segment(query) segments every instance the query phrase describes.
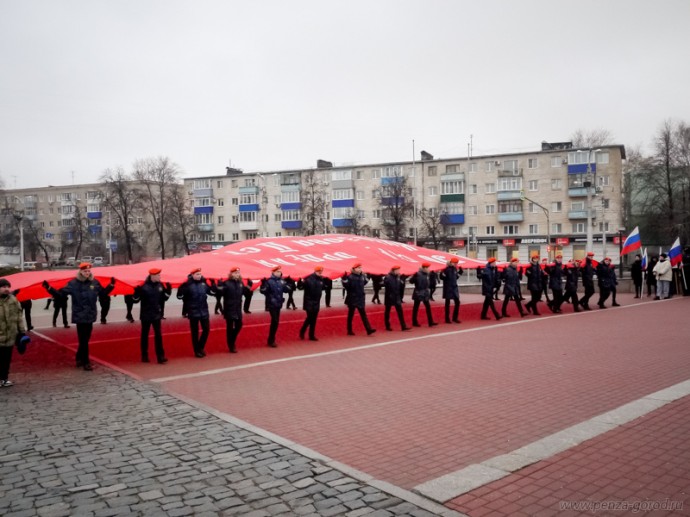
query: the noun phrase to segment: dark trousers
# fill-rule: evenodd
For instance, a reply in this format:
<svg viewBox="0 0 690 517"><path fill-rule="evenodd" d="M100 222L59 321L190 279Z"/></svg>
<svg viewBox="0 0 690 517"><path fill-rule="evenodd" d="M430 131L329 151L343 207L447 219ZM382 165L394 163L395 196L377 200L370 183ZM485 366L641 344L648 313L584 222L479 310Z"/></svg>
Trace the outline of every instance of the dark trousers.
<svg viewBox="0 0 690 517"><path fill-rule="evenodd" d="M355 310L359 312L361 318L365 328L368 333L371 329L371 326L367 317L364 307L348 306L347 329L348 333L353 333L353 322Z"/></svg>
<svg viewBox="0 0 690 517"><path fill-rule="evenodd" d="M24 302L23 301L22 306L24 313L26 324L27 330L33 329L31 313L32 308L32 304L31 300L26 301L28 302Z"/></svg>
<svg viewBox="0 0 690 517"><path fill-rule="evenodd" d="M253 293L253 291L249 290L248 290L244 292L245 299L244 303L243 310L246 313L251 312L249 311Z"/></svg>
<svg viewBox="0 0 690 517"><path fill-rule="evenodd" d="M325 299L325 303L326 307L330 307L331 301L331 293L332 289L324 289Z"/></svg>
<svg viewBox="0 0 690 517"><path fill-rule="evenodd" d="M455 297L451 298L445 298L445 319L446 323L450 323L450 306L452 300L454 303L453 316L452 321L459 322L459 316L460 302L459 297Z"/></svg>
<svg viewBox="0 0 690 517"><path fill-rule="evenodd" d="M381 304L379 296L380 288L376 289L375 288L373 292L372 303L374 303Z"/></svg>
<svg viewBox="0 0 690 517"><path fill-rule="evenodd" d="M501 313L502 313L502 316L507 316L507 308L510 300L514 301L521 316L525 313L522 306L520 297L517 295L506 295L503 301Z"/></svg>
<svg viewBox="0 0 690 517"><path fill-rule="evenodd" d="M76 355L76 361L78 365L85 365L90 363L89 354L89 343L93 327L93 323L78 323L76 324L78 340L78 347Z"/></svg>
<svg viewBox="0 0 690 517"><path fill-rule="evenodd" d="M234 318L235 319L226 318L226 341L229 351L234 352L236 351L236 340L241 330L242 326L242 320Z"/></svg>
<svg viewBox="0 0 690 517"><path fill-rule="evenodd" d="M638 281L635 281L634 286L635 284L635 296L636 298L640 298L642 295L642 282L640 279L638 283Z"/></svg>
<svg viewBox="0 0 690 517"><path fill-rule="evenodd" d="M583 307L588 308L589 306L589 301L595 291L593 286L584 286L584 296L580 299L580 303Z"/></svg>
<svg viewBox="0 0 690 517"><path fill-rule="evenodd" d="M404 316L401 304L390 305L386 303L384 311L384 321L386 329L391 330L390 319L391 308L395 308L400 324L402 329L406 328L406 324L404 320Z"/></svg>
<svg viewBox="0 0 690 517"><path fill-rule="evenodd" d="M0 381L8 380L8 378L12 356L14 346L6 346L0 347Z"/></svg>
<svg viewBox="0 0 690 517"><path fill-rule="evenodd" d="M222 314L223 312L222 297L220 296L216 296L216 301L214 309L214 313L217 314Z"/></svg>
<svg viewBox="0 0 690 517"><path fill-rule="evenodd" d="M54 327L56 326L58 316L61 311L62 315L63 326L68 326L68 322L67 318L66 307L57 303L54 303L54 307L53 316L52 322Z"/></svg>
<svg viewBox="0 0 690 517"><path fill-rule="evenodd" d="M109 312L110 307L111 303L110 298L106 298L108 299L100 303L101 310L100 319L101 323L105 323L107 321L106 319Z"/></svg>
<svg viewBox="0 0 690 517"><path fill-rule="evenodd" d="M415 327L419 325L418 320L418 311L421 303L423 303L425 307L427 319L427 324L433 324L433 319L430 304L428 300L414 300L412 315L412 323Z"/></svg>
<svg viewBox="0 0 690 517"><path fill-rule="evenodd" d="M485 295L482 309L481 314L481 318L487 318L487 313L490 308L496 319L499 319L499 315L496 309L494 304L493 293L489 295Z"/></svg>
<svg viewBox="0 0 690 517"><path fill-rule="evenodd" d="M553 299L552 297L551 307L552 311L556 312L559 311L563 302L563 289L554 289L552 291Z"/></svg>
<svg viewBox="0 0 690 517"><path fill-rule="evenodd" d="M315 338L315 327L316 329L317 316L319 312L318 308L314 309L306 310L306 317L300 331L300 334L302 337L309 328L309 338Z"/></svg>
<svg viewBox="0 0 690 517"><path fill-rule="evenodd" d="M526 307L531 308L534 314L539 314L537 307L537 302L541 301L541 297L542 291L540 290L530 290L530 295L531 297L530 302L526 303Z"/></svg>
<svg viewBox="0 0 690 517"><path fill-rule="evenodd" d="M189 317L192 342L194 352L203 352L209 335L209 318L199 318ZM202 330L200 337L199 335L199 324Z"/></svg>
<svg viewBox="0 0 690 517"><path fill-rule="evenodd" d="M574 312L578 312L580 311L579 302L578 296L576 291L565 291L564 301L568 301L569 300L572 304L574 308Z"/></svg>
<svg viewBox="0 0 690 517"><path fill-rule="evenodd" d="M275 339L277 332L279 324L281 308L269 308L268 310L271 319L270 323L268 340L268 344L271 345L275 344Z"/></svg>
<svg viewBox="0 0 690 517"><path fill-rule="evenodd" d="M140 343L142 359L148 359L148 340L151 326L153 328L154 334L154 343L156 356L159 360L165 357L163 346L161 327L161 320L149 321L141 320L141 336Z"/></svg>
<svg viewBox="0 0 690 517"><path fill-rule="evenodd" d="M599 298L597 304L599 307L603 307L605 302L609 297L611 293L611 289L602 287L600 287L599 294Z"/></svg>
<svg viewBox="0 0 690 517"><path fill-rule="evenodd" d="M48 298L44 310L48 310L49 309L51 304L53 301L53 299L52 298Z"/></svg>
<svg viewBox="0 0 690 517"><path fill-rule="evenodd" d="M288 293L288 299L286 305L286 309L290 309L291 308L296 310L296 306L293 295L293 293L292 291Z"/></svg>

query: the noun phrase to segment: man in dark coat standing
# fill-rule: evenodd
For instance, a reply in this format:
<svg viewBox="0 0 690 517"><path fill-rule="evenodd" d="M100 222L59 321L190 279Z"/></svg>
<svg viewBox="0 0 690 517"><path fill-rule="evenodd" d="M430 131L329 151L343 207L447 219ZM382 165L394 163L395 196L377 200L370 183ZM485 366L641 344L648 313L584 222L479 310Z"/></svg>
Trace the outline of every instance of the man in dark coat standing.
<svg viewBox="0 0 690 517"><path fill-rule="evenodd" d="M496 309L494 303L494 292L500 284L500 279L496 264L496 257L490 257L481 273L482 290L482 294L484 297L484 301L481 313L481 320L488 320L487 313L490 308L496 320L500 320L501 318Z"/></svg>
<svg viewBox="0 0 690 517"><path fill-rule="evenodd" d="M561 306L563 302L563 282L564 270L562 262L562 254L556 255L554 263L548 267L548 285L552 292L552 300L550 306L551 311L555 313L561 313Z"/></svg>
<svg viewBox="0 0 690 517"><path fill-rule="evenodd" d="M134 291L134 299L141 303L140 310L141 332L140 345L142 362L146 363L150 362L148 353L149 347L148 343L150 330L152 326L154 333L154 346L158 364L165 364L168 360L165 356L161 327L162 311L162 306L161 301L166 300L170 297L172 290L172 286L168 283L164 285L161 282L161 268L150 268L148 276L142 286L137 286Z"/></svg>
<svg viewBox="0 0 690 517"><path fill-rule="evenodd" d="M97 319L97 304L99 295L102 291L108 294L115 288L115 277L111 278L110 284L105 288L93 277L90 263L85 262L80 264L76 277L68 282L60 291L63 296L71 296L72 302L72 323L76 324L79 345L76 355L76 366L82 368L86 371L91 371L93 368L90 362L89 351L89 343L93 328L93 324ZM43 281L43 287L49 291L54 297L57 290L49 286L48 281Z"/></svg>
<svg viewBox="0 0 690 517"><path fill-rule="evenodd" d="M244 302L243 307L243 312L246 314L251 314L250 308L251 300L253 296L253 292L252 288L254 284L251 279L247 279L245 285L243 289Z"/></svg>
<svg viewBox="0 0 690 517"><path fill-rule="evenodd" d="M540 315L536 304L541 301L541 295L543 291L546 276L539 262L539 255L535 254L531 256L531 261L525 271L525 274L527 278L527 287L531 295L531 300L524 307L535 315Z"/></svg>
<svg viewBox="0 0 690 517"><path fill-rule="evenodd" d="M581 273L580 264L580 260L576 259L565 268L565 273L566 277L564 301L569 300L572 304L575 312L581 311L577 293L579 280Z"/></svg>
<svg viewBox="0 0 690 517"><path fill-rule="evenodd" d="M611 269L611 259L607 257L600 263L599 263L596 269L597 276L600 295L597 304L601 309L606 308L605 303L611 294L614 282L615 282Z"/></svg>
<svg viewBox="0 0 690 517"><path fill-rule="evenodd" d="M459 276L463 274L463 268L458 266L459 261L458 257L452 257L447 263L446 268L441 272L439 276L443 283L443 294L442 296L445 300L445 323L451 323L450 312L450 306L452 300L454 304L452 323L460 323L459 316L460 303L458 281Z"/></svg>
<svg viewBox="0 0 690 517"><path fill-rule="evenodd" d="M384 322L387 331L393 331L390 322L390 316L391 308L395 308L400 324L402 330L406 331L411 329L405 323L402 307L402 293L404 289L404 282L401 278L399 265L394 265L388 274L383 278L384 292Z"/></svg>
<svg viewBox="0 0 690 517"><path fill-rule="evenodd" d="M507 310L508 304L510 300L514 300L520 315L523 318L526 314L523 309L521 302L520 291L520 280L519 261L517 257L512 258L509 266L505 268L503 272L504 284L504 288L503 292L505 296L502 306L501 317L509 317Z"/></svg>
<svg viewBox="0 0 690 517"><path fill-rule="evenodd" d="M373 291L372 304L381 304L379 294L381 289L383 285L383 275L375 274L368 275L372 282Z"/></svg>
<svg viewBox="0 0 690 517"><path fill-rule="evenodd" d="M304 340L307 329L309 330L309 341L318 341L315 335L315 331L317 318L320 308L320 302L323 290L323 267L319 265L314 268L313 273L304 278L300 278L297 284L297 288L304 291L303 302L303 308L307 314L299 334L301 339Z"/></svg>
<svg viewBox="0 0 690 517"><path fill-rule="evenodd" d="M631 273L631 277L633 281L635 288L635 294L634 298L641 298L642 294L643 276L641 257L641 255L637 254L633 263L630 268Z"/></svg>
<svg viewBox="0 0 690 517"><path fill-rule="evenodd" d="M346 292L345 300L345 304L348 308L347 327L347 334L352 336L355 335L353 331L353 320L356 309L359 313L368 335L375 333L377 329L373 329L370 324L365 311L366 297L364 288L368 281L367 277L362 272L362 267L361 263L357 263L352 266L350 274L345 273L342 278L342 285Z"/></svg>
<svg viewBox="0 0 690 517"><path fill-rule="evenodd" d="M431 264L425 261L416 273L411 276L409 280L411 284L415 285L412 296L413 300L412 323L412 327L420 327L418 320L418 311L421 303L423 303L425 307L428 325L431 327L438 325L433 320L430 304L431 290L430 268Z"/></svg>
<svg viewBox="0 0 690 517"><path fill-rule="evenodd" d="M282 271L281 266L274 266L270 278L261 280L260 292L266 297L266 306L271 318L267 343L268 347L277 347L275 340L279 324L281 310L285 299L284 293L290 293L290 288L282 278Z"/></svg>
<svg viewBox="0 0 690 517"><path fill-rule="evenodd" d="M326 307L329 308L331 307L331 295L333 284L333 280L327 277L323 277L322 280L323 280L325 304Z"/></svg>
<svg viewBox="0 0 690 517"><path fill-rule="evenodd" d="M183 311L189 319L193 349L195 357L202 358L206 356L205 347L208 337L210 329L209 318L209 312L207 299L208 295L212 293L211 288L207 283L201 272L201 268L194 268L188 276L187 281L180 285L177 294L177 298L183 300ZM199 327L201 327L201 335L199 335Z"/></svg>
<svg viewBox="0 0 690 517"><path fill-rule="evenodd" d="M594 280L595 268L593 262L594 252L588 252L583 266L581 272L582 282L584 289L584 295L580 300L580 304L584 310L590 310L589 303L590 298L592 297L595 291L594 286Z"/></svg>
<svg viewBox="0 0 690 517"><path fill-rule="evenodd" d="M241 330L243 323L243 312L242 297L245 291L245 287L242 280L240 268L235 266L230 269L229 277L224 281L219 281L216 287L216 291L222 298L223 315L226 322L226 343L230 353L236 353L236 340Z"/></svg>

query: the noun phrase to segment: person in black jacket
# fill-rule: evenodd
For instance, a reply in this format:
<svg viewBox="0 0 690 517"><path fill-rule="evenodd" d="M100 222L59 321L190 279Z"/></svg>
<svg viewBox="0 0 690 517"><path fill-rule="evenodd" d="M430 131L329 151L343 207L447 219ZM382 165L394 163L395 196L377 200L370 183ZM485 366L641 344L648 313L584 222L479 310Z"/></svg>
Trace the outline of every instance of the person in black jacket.
<svg viewBox="0 0 690 517"><path fill-rule="evenodd" d="M320 308L320 304L323 288L323 266L316 266L313 273L304 278L300 278L297 284L297 288L304 291L303 304L303 308L306 312L306 317L299 333L301 339L304 339L307 328L309 331L309 341L319 341L315 336L315 331L317 318Z"/></svg>
<svg viewBox="0 0 690 517"><path fill-rule="evenodd" d="M130 322L130 323L134 323L134 318L132 314L133 307L135 303L133 294L124 295L124 300L126 308L126 320Z"/></svg>
<svg viewBox="0 0 690 517"><path fill-rule="evenodd" d="M296 281L289 275L283 280L289 289L288 293L288 297L286 305L286 309L298 310L293 296L294 292L297 288Z"/></svg>
<svg viewBox="0 0 690 517"><path fill-rule="evenodd" d="M594 287L594 280L595 268L593 264L593 260L594 252L588 252L586 257L584 266L582 267L581 274L582 282L584 289L584 295L580 300L580 304L584 310L590 310L589 301L595 292Z"/></svg>
<svg viewBox="0 0 690 517"><path fill-rule="evenodd" d="M182 299L184 309L189 320L193 349L195 357L202 358L206 356L205 347L208 337L210 328L209 321L209 311L208 307L207 296L212 293L211 288L206 282L201 272L201 268L195 268L188 276L187 281L180 285L178 289L177 298ZM201 327L201 334L199 337L199 327Z"/></svg>
<svg viewBox="0 0 690 517"><path fill-rule="evenodd" d="M280 319L280 311L285 300L284 294L290 292L290 288L282 278L282 271L280 266L276 266L271 269L272 273L269 279L263 278L261 281L260 292L266 297L266 306L271 318L267 343L268 347L277 347L275 341Z"/></svg>
<svg viewBox="0 0 690 517"><path fill-rule="evenodd" d="M251 301L253 296L253 292L252 288L254 284L251 279L247 279L244 287L243 288L244 303L243 308L243 312L246 314L251 314L250 307Z"/></svg>
<svg viewBox="0 0 690 517"><path fill-rule="evenodd" d="M581 274L580 264L580 260L576 259L565 268L565 275L566 277L564 301L569 301L572 303L575 313L581 311L577 293L579 278Z"/></svg>
<svg viewBox="0 0 690 517"><path fill-rule="evenodd" d="M656 277L653 273L654 268L658 263L658 256L651 256L645 272L645 275L647 287L647 297L654 295L657 300L657 282Z"/></svg>
<svg viewBox="0 0 690 517"><path fill-rule="evenodd" d="M52 323L53 327L57 327L57 319L61 311L62 314L62 319L64 328L70 328L67 317L67 310L68 300L67 296L59 291L55 291L52 293L53 307L53 312Z"/></svg>
<svg viewBox="0 0 690 517"><path fill-rule="evenodd" d="M643 276L641 257L641 255L637 254L633 263L630 268L631 273L631 277L633 281L635 288L635 294L634 298L641 298L642 294Z"/></svg>
<svg viewBox="0 0 690 517"><path fill-rule="evenodd" d="M531 257L531 261L525 271L525 274L527 278L527 287L531 295L531 300L524 307L535 315L540 315L536 304L541 301L541 296L546 275L543 271L539 262L539 256L535 254Z"/></svg>
<svg viewBox="0 0 690 517"><path fill-rule="evenodd" d="M33 304L31 299L20 301L20 305L25 317L26 325L26 332L30 331L34 328L32 324L32 317L31 313ZM20 291L20 289L15 289L11 294L16 298Z"/></svg>
<svg viewBox="0 0 690 517"><path fill-rule="evenodd" d="M154 333L154 346L158 364L165 364L168 360L165 356L161 327L162 311L162 306L161 301L170 297L172 290L170 283L163 285L161 282L161 268L151 268L143 285L136 287L134 291L134 299L141 304L140 310L141 332L140 342L141 358L142 362L149 363L148 344L150 328L153 327Z"/></svg>
<svg viewBox="0 0 690 517"><path fill-rule="evenodd" d="M552 312L557 313L561 313L561 306L563 302L563 284L564 270L562 262L562 254L556 255L554 263L548 267L548 285L552 292L553 297L549 306Z"/></svg>
<svg viewBox="0 0 690 517"><path fill-rule="evenodd" d="M101 292L98 299L100 307L100 324L107 324L107 316L110 310L111 300L109 295L103 292Z"/></svg>
<svg viewBox="0 0 690 517"><path fill-rule="evenodd" d="M324 294L325 302L325 306L329 309L331 306L331 293L333 285L333 280L327 277L323 277Z"/></svg>
<svg viewBox="0 0 690 517"><path fill-rule="evenodd" d="M507 310L508 304L510 300L514 300L521 317L527 316L525 311L524 311L521 303L520 290L520 278L521 274L519 270L519 259L515 257L510 260L510 265L504 269L503 273L504 285L503 294L504 292L504 299L501 312L502 317L509 317Z"/></svg>
<svg viewBox="0 0 690 517"><path fill-rule="evenodd" d="M399 265L394 265L388 274L383 278L384 292L384 303L385 307L384 314L384 321L386 330L393 331L390 322L390 316L391 308L395 308L400 324L401 330L406 331L412 329L406 325L402 308L402 294L405 284L401 277Z"/></svg>
<svg viewBox="0 0 690 517"><path fill-rule="evenodd" d="M383 285L383 275L372 274L368 276L372 282L373 291L372 304L381 304L379 294L381 289Z"/></svg>
<svg viewBox="0 0 690 517"><path fill-rule="evenodd" d="M484 301L481 313L481 320L488 320L487 313L490 308L496 320L500 320L501 317L495 307L493 298L494 292L501 283L499 274L496 265L496 257L490 257L487 262L485 268L481 271L482 293L484 297Z"/></svg>
<svg viewBox="0 0 690 517"><path fill-rule="evenodd" d="M418 271L410 277L410 283L415 286L412 295L414 301L412 314L412 327L421 327L418 321L418 311L421 303L423 303L425 307L428 325L431 327L438 325L433 320L430 304L431 291L430 282L430 274L429 269L431 264L424 261Z"/></svg>
<svg viewBox="0 0 690 517"><path fill-rule="evenodd" d="M93 324L97 319L97 305L98 297L101 292L109 293L115 288L115 277L111 278L110 284L105 288L92 276L91 264L86 262L80 264L76 277L68 282L60 291L65 296L71 296L72 302L72 323L76 324L79 345L76 355L76 366L88 371L92 371L89 354L89 343L93 328ZM50 286L47 281L43 281L43 287L49 291L54 297L58 291Z"/></svg>
<svg viewBox="0 0 690 517"><path fill-rule="evenodd" d="M453 315L452 321L455 323L460 323L459 316L460 302L458 280L459 276L463 274L463 268L458 266L459 261L458 257L452 257L447 263L446 268L441 272L439 276L443 283L443 297L445 300L445 323L451 323L450 312L450 305L452 300L454 304Z"/></svg>
<svg viewBox="0 0 690 517"><path fill-rule="evenodd" d="M353 331L353 320L356 309L359 313L368 335L375 333L376 329L372 328L367 317L365 310L366 299L364 287L369 282L365 275L363 275L361 263L357 263L352 266L350 274L345 273L342 278L343 289L346 291L345 304L348 308L347 327L347 334L352 336L355 335Z"/></svg>
<svg viewBox="0 0 690 517"><path fill-rule="evenodd" d="M607 256L602 262L597 265L596 271L599 289L599 298L597 304L601 310L606 308L605 303L611 294L614 280L611 270L611 259Z"/></svg>
<svg viewBox="0 0 690 517"><path fill-rule="evenodd" d="M245 291L245 287L242 280L240 268L236 266L230 269L230 273L228 279L224 281L220 281L216 287L218 294L222 295L223 301L223 315L226 321L226 343L230 353L236 353L236 341L243 325L243 314L242 297Z"/></svg>

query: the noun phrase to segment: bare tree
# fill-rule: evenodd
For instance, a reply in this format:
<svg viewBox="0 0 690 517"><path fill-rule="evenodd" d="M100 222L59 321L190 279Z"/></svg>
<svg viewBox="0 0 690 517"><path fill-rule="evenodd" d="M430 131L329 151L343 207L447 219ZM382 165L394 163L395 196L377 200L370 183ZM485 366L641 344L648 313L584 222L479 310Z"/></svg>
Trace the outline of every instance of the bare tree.
<svg viewBox="0 0 690 517"><path fill-rule="evenodd" d="M173 257L177 255L180 246L188 256L190 252L189 245L189 239L194 227L194 215L190 207L190 203L183 184L174 184L170 190L170 216L166 221L168 225Z"/></svg>
<svg viewBox="0 0 690 517"><path fill-rule="evenodd" d="M170 215L172 207L171 193L174 186L178 184L179 168L166 157L158 157L139 160L134 164L133 178L139 182L139 191L141 198L141 208L150 215L150 220L157 237L162 260L166 258L166 220Z"/></svg>
<svg viewBox="0 0 690 517"><path fill-rule="evenodd" d="M302 174L302 187L300 193L301 207L303 223L303 233L306 235L313 235L322 233L326 233L327 225L326 215L328 204L322 175L313 170L309 170Z"/></svg>
<svg viewBox="0 0 690 517"><path fill-rule="evenodd" d="M575 148L593 148L601 146L613 144L613 135L609 130L603 129L598 129L586 131L587 130L577 129L570 138L570 140Z"/></svg>
<svg viewBox="0 0 690 517"><path fill-rule="evenodd" d="M108 169L101 174L102 190L104 195L103 204L111 213L115 217L116 223L115 227L119 229L125 242L125 248L126 258L129 263L133 263L133 249L135 246L135 242L131 228L131 221L140 208L140 196L131 179L120 167L116 170Z"/></svg>
<svg viewBox="0 0 690 517"><path fill-rule="evenodd" d="M74 247L74 257L80 257L82 253L82 248L85 247L85 242L90 236L89 231L88 220L86 216L86 209L78 202L74 203L71 213L62 215L69 215L70 224L63 224L60 238L63 250L69 247Z"/></svg>
<svg viewBox="0 0 690 517"><path fill-rule="evenodd" d="M424 208L418 212L418 218L421 223L421 236L425 243L430 243L433 247L433 249L437 250L441 247L445 247L446 241L446 225L443 224L444 218L444 214L439 215L428 209Z"/></svg>
<svg viewBox="0 0 690 517"><path fill-rule="evenodd" d="M28 249L31 260L36 261L40 252L45 259L45 264L50 264L51 260L50 253L54 248L52 244L46 241L43 228L35 224L31 218L25 217L17 223L24 225L24 235L25 245Z"/></svg>
<svg viewBox="0 0 690 517"><path fill-rule="evenodd" d="M406 176L400 170L396 170L395 174L385 179L386 182L379 189L380 194L379 201L382 211L383 222L382 227L384 233L388 239L399 242L403 242L407 240L406 230L409 218L413 212L414 208L412 197Z"/></svg>

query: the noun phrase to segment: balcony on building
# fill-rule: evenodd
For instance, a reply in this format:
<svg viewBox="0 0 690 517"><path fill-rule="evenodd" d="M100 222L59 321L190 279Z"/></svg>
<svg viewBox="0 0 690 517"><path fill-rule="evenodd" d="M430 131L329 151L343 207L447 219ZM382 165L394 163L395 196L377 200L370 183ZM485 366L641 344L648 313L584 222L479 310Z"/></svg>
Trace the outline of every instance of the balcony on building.
<svg viewBox="0 0 690 517"><path fill-rule="evenodd" d="M349 227L353 226L353 222L351 218L345 218L341 219L333 219L332 222L332 226L336 228L340 228Z"/></svg>
<svg viewBox="0 0 690 517"><path fill-rule="evenodd" d="M405 200L404 196L392 196L388 197L381 197L381 205L387 207L393 206L394 207L399 207L405 204Z"/></svg>
<svg viewBox="0 0 690 517"><path fill-rule="evenodd" d="M293 221L282 221L281 224L281 228L284 229L291 229L289 230L297 229L301 229L302 227L302 221L300 220L297 220Z"/></svg>
<svg viewBox="0 0 690 517"><path fill-rule="evenodd" d="M211 232L215 229L213 223L201 223L196 225L197 230L200 232Z"/></svg>
<svg viewBox="0 0 690 517"><path fill-rule="evenodd" d="M282 203L278 206L282 211L291 210L301 210L302 206L302 202L285 202L287 203Z"/></svg>
<svg viewBox="0 0 690 517"><path fill-rule="evenodd" d="M572 210L568 212L568 218L574 220L582 220L587 219L587 211L588 210L585 209L581 210ZM591 211L592 215L592 219L595 219L596 215L596 210L592 209Z"/></svg>
<svg viewBox="0 0 690 517"><path fill-rule="evenodd" d="M213 189L210 187L206 188L193 189L193 197L197 198L212 197L213 197Z"/></svg>
<svg viewBox="0 0 690 517"><path fill-rule="evenodd" d="M281 177L281 186L292 186L296 185L299 186L300 184L300 176L297 174L282 174Z"/></svg>
<svg viewBox="0 0 690 517"><path fill-rule="evenodd" d="M497 171L497 177L518 177L522 176L523 169L521 168L513 168L509 169L502 169Z"/></svg>
<svg viewBox="0 0 690 517"><path fill-rule="evenodd" d="M498 222L520 222L524 220L523 212L506 212L502 213L498 213Z"/></svg>
<svg viewBox="0 0 690 517"><path fill-rule="evenodd" d="M448 181L448 182L452 181L456 181L465 182L465 172L448 172L440 175L440 182Z"/></svg>
<svg viewBox="0 0 690 517"><path fill-rule="evenodd" d="M497 192L497 200L499 201L520 200L522 195L521 190L502 190Z"/></svg>
<svg viewBox="0 0 690 517"><path fill-rule="evenodd" d="M355 200L353 199L343 199L341 200L332 200L332 208L354 208L355 204Z"/></svg>
<svg viewBox="0 0 690 517"><path fill-rule="evenodd" d="M239 224L239 229L242 231L254 231L258 230L259 226L259 224L257 220L253 221L240 221Z"/></svg>
<svg viewBox="0 0 690 517"><path fill-rule="evenodd" d="M465 199L465 194L440 194L440 204L449 203L464 203Z"/></svg>
<svg viewBox="0 0 690 517"><path fill-rule="evenodd" d="M569 164L567 172L569 174L585 174L589 172L595 175L596 171L596 163L589 164L590 171L588 171L588 163L580 163L578 164Z"/></svg>
<svg viewBox="0 0 690 517"><path fill-rule="evenodd" d="M465 214L452 214L444 213L440 215L440 220L441 224L446 225L450 225L465 224Z"/></svg>
<svg viewBox="0 0 690 517"><path fill-rule="evenodd" d="M258 194L259 192L259 187L255 185L253 186L243 186L239 187L239 193L240 195L247 194Z"/></svg>
<svg viewBox="0 0 690 517"><path fill-rule="evenodd" d="M93 212L87 212L87 219L101 219L102 217L102 212L100 211L95 211Z"/></svg>
<svg viewBox="0 0 690 517"><path fill-rule="evenodd" d="M213 214L213 208L212 204L207 206L195 206L194 209L194 213L195 215L200 214Z"/></svg>
<svg viewBox="0 0 690 517"><path fill-rule="evenodd" d="M260 208L259 204L240 204L239 207L239 212L257 212L261 209Z"/></svg>
<svg viewBox="0 0 690 517"><path fill-rule="evenodd" d="M402 182L404 180L404 176L398 175L400 176L382 176L381 179L381 185L384 186L391 185Z"/></svg>

